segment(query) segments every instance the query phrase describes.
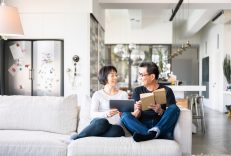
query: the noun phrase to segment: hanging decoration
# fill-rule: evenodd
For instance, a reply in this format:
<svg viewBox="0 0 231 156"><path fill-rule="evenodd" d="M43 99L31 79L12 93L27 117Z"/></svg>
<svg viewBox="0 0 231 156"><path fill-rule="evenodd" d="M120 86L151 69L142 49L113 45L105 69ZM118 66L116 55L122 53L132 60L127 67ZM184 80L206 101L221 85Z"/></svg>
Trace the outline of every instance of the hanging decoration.
<svg viewBox="0 0 231 156"><path fill-rule="evenodd" d="M114 48L114 53L118 56L122 58L122 60L130 60L132 61L132 65L137 65L144 60L145 56L144 52L141 50L139 48L136 44L122 45L124 44L117 44Z"/></svg>

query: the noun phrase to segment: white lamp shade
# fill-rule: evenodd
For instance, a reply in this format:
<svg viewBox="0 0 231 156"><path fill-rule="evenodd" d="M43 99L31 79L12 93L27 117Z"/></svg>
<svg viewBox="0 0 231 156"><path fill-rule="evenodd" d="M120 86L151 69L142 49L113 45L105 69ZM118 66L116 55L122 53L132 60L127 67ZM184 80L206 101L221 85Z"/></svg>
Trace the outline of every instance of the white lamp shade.
<svg viewBox="0 0 231 156"><path fill-rule="evenodd" d="M17 8L4 5L0 5L0 36L16 36L23 35L23 31L19 15L17 9Z"/></svg>

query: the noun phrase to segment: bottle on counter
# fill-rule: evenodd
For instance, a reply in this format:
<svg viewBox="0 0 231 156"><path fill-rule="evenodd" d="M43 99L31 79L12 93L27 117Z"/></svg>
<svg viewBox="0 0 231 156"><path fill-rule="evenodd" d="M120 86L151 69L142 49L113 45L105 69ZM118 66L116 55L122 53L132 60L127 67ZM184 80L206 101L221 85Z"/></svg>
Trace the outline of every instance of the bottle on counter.
<svg viewBox="0 0 231 156"><path fill-rule="evenodd" d="M169 77L168 81L171 82L171 85L176 85L177 77L177 76L173 74L173 73L172 71L169 75ZM178 84L178 83L177 82L177 84Z"/></svg>

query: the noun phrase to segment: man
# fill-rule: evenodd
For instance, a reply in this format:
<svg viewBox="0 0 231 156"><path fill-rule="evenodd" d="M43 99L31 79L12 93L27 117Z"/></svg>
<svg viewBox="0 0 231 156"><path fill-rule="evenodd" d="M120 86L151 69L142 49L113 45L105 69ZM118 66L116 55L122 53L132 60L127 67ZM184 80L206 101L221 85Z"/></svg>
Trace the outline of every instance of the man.
<svg viewBox="0 0 231 156"><path fill-rule="evenodd" d="M139 77L143 85L138 87L134 89L132 97L136 102L134 109L135 109L133 113L128 112L124 112L121 117L121 119L126 128L133 134L133 139L137 142L149 140L156 138L173 139L173 134L174 128L179 116L180 111L176 104L175 97L172 90L168 87L158 84L159 71L158 67L155 63L151 62L144 62L139 65ZM140 100L140 94L145 93L149 93L161 88L165 88L166 92L166 96L167 102L166 104L162 105L156 103L150 104L149 109L145 111L142 111L142 104Z"/></svg>

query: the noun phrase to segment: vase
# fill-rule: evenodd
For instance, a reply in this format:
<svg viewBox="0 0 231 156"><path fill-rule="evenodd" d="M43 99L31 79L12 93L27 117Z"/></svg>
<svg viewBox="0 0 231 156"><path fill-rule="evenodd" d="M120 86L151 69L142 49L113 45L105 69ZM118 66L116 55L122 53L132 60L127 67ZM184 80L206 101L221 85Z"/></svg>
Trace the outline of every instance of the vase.
<svg viewBox="0 0 231 156"><path fill-rule="evenodd" d="M227 87L227 91L231 91L231 84L228 84Z"/></svg>

